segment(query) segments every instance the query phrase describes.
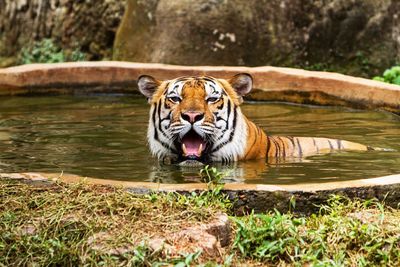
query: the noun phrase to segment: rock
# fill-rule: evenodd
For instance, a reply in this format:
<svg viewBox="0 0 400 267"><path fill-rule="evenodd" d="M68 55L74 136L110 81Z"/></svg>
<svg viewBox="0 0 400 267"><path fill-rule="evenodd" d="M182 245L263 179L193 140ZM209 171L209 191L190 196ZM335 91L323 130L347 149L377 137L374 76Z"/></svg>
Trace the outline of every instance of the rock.
<svg viewBox="0 0 400 267"><path fill-rule="evenodd" d="M37 227L35 225L31 224L26 224L19 227L17 232L18 232L20 236L33 235L35 235L37 232Z"/></svg>
<svg viewBox="0 0 400 267"><path fill-rule="evenodd" d="M355 75L368 76L379 74L386 68L400 61L400 33L399 20L400 2L395 0L321 0L317 1L305 0L251 0L247 1L235 0L189 0L185 1L171 0L151 0L145 1L127 0L126 11L116 36L114 48L114 59L141 62L154 62L187 65L238 65L257 66L261 65L294 66L317 70L328 69Z"/></svg>
<svg viewBox="0 0 400 267"><path fill-rule="evenodd" d="M208 256L211 257L218 257L221 249L229 245L231 241L231 227L229 219L226 214L217 214L213 220L209 223L184 229L174 234L163 237L153 237L148 242L149 247L154 251L161 251L166 254L174 256L175 255L179 255L183 253L195 253L200 250Z"/></svg>
<svg viewBox="0 0 400 267"><path fill-rule="evenodd" d="M148 235L142 237L143 244L154 252L161 253L170 257L181 256L182 254L202 252L202 256L207 258L220 256L221 249L230 245L231 239L231 226L227 214L216 214L214 218L208 223L182 229L174 233L168 233L163 236L155 236L149 237L154 233L147 233ZM111 241L115 239L115 233L104 231L90 236L88 240L88 245L92 250L111 255L121 255L134 252L137 245L125 243L121 244L117 246Z"/></svg>
<svg viewBox="0 0 400 267"><path fill-rule="evenodd" d="M57 46L65 50L78 50L87 54L90 60L102 59L111 57L111 52L115 34L123 14L125 1L113 0L102 0L98 1L92 0L81 1L69 0L49 0L45 1L41 0L6 0L0 2L0 58L7 58L9 62L1 63L3 67L7 65L12 65L16 63L17 59L16 57L22 48L31 45L35 41L39 41L45 38L49 38L53 40Z"/></svg>
<svg viewBox="0 0 400 267"><path fill-rule="evenodd" d="M89 60L103 60L111 57L114 43L113 59L142 62L153 62L188 65L243 65L252 66L269 65L299 67L314 70L325 70L336 71L352 75L368 77L379 74L385 69L400 61L400 2L395 0L251 0L247 1L233 0L188 0L184 1L172 0L126 0L126 13L120 25L125 7L125 1L111 0L87 1L59 0L5 0L0 2L0 66L4 67L16 64L18 60L17 56L22 48L45 38L51 38L57 46L68 51L76 49L87 54Z"/></svg>

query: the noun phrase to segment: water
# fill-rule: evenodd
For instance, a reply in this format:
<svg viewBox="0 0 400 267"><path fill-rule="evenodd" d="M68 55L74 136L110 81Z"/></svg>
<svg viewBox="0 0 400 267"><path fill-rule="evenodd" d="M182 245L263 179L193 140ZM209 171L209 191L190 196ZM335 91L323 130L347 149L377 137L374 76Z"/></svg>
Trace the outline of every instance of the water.
<svg viewBox="0 0 400 267"><path fill-rule="evenodd" d="M36 172L71 173L91 177L133 181L146 181L170 183L201 182L197 169L184 168L172 165L162 165L152 158L147 147L146 135L149 106L144 98L136 96L94 96L5 97L0 99L0 172ZM226 182L235 182L277 184L290 184L352 180L400 173L400 117L384 112L355 110L346 108L316 107L271 103L245 103L242 107L245 114L263 128L267 133L279 135L312 136L339 138L357 142L372 146L395 149L395 152L341 152L315 156L293 162L265 162L265 160L241 162L226 166L215 165L220 169L227 172Z"/></svg>

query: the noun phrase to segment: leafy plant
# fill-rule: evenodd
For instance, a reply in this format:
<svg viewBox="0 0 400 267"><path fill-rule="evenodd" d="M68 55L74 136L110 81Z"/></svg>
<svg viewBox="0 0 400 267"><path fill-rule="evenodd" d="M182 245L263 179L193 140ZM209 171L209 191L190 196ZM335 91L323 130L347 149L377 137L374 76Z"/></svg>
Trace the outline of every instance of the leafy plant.
<svg viewBox="0 0 400 267"><path fill-rule="evenodd" d="M236 225L236 233L233 245L236 255L253 261L266 262L271 264L284 263L296 266L389 266L399 266L400 247L398 231L398 215L390 214L390 210L375 200L368 200L363 202L350 200L340 196L332 195L327 204L320 206L320 212L309 217L297 217L293 214L282 214L277 211L266 214L253 214L243 217L230 217ZM391 210L397 214L398 211Z"/></svg>
<svg viewBox="0 0 400 267"><path fill-rule="evenodd" d="M290 215L280 214L277 210L274 215L270 214L252 214L246 217L241 218L233 217L231 218L236 224L238 228L233 246L238 249L243 256L261 260L268 260L272 261L278 258L282 258L289 257L293 254L297 254L296 249L299 249L300 244L304 242L300 237L298 225L305 225L305 219L295 219Z"/></svg>
<svg viewBox="0 0 400 267"><path fill-rule="evenodd" d="M19 60L21 64L44 63L56 63L70 61L82 61L86 59L86 55L78 49L68 53L67 51L62 50L59 46L54 43L52 39L43 39L43 40L35 42L31 45L24 47L21 51L19 56Z"/></svg>
<svg viewBox="0 0 400 267"><path fill-rule="evenodd" d="M223 184L222 181L222 180L226 175L226 173L221 172L216 169L215 167L211 167L208 165L207 165L202 169L200 171L200 176L203 180L205 182L208 184L215 184L213 185Z"/></svg>
<svg viewBox="0 0 400 267"><path fill-rule="evenodd" d="M384 71L383 76L377 76L372 79L375 80L390 83L400 85L400 66L394 66Z"/></svg>

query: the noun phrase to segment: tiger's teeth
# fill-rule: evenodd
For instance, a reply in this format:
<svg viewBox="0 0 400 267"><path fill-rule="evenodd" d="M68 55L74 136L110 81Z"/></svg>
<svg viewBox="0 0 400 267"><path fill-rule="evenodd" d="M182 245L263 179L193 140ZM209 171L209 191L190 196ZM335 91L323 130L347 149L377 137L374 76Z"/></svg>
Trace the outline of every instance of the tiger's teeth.
<svg viewBox="0 0 400 267"><path fill-rule="evenodd" d="M187 151L186 147L184 143L182 143L182 146L183 156L186 156L187 155Z"/></svg>
<svg viewBox="0 0 400 267"><path fill-rule="evenodd" d="M199 146L197 154L200 156L202 152L203 145L201 143L200 146Z"/></svg>

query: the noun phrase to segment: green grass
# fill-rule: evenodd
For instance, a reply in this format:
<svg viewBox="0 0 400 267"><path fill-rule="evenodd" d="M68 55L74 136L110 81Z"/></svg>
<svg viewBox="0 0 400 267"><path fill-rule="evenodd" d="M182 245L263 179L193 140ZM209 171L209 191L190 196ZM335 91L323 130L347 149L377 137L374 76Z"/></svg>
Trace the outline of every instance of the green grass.
<svg viewBox="0 0 400 267"><path fill-rule="evenodd" d="M237 225L236 235L233 246L238 252L238 256L254 261L273 264L282 263L298 266L308 265L315 266L400 266L400 211L385 208L379 203L375 201L353 201L333 195L327 205L321 206L320 214L315 214L309 217L301 217L297 218L292 214L281 214L276 211L269 214L253 214L240 218L231 218Z"/></svg>
<svg viewBox="0 0 400 267"><path fill-rule="evenodd" d="M0 266L65 265L110 266L191 266L196 265L211 266L250 265L315 266L400 266L400 211L388 208L376 201L353 201L333 195L327 204L320 207L320 212L309 216L301 216L290 213L282 214L277 211L264 214L251 214L243 217L233 216L232 204L222 192L218 182L220 177L211 167L202 173L207 181L214 181L208 191L182 195L174 193L162 194L136 195L115 187L57 183L50 186L31 185L9 180L0 180ZM225 212L231 215L232 227L234 232L230 247L221 250L219 256L209 257L200 250L190 253L175 255L169 254L164 251L152 251L145 241L152 237L171 234L188 226L198 225L207 221L219 212Z"/></svg>

